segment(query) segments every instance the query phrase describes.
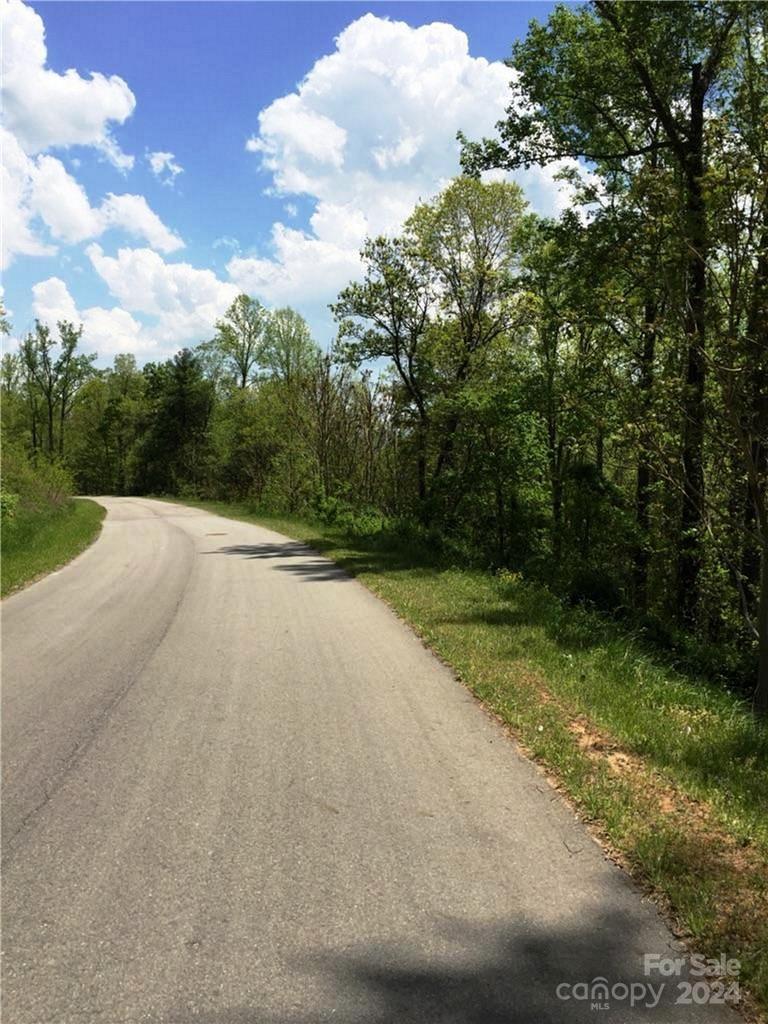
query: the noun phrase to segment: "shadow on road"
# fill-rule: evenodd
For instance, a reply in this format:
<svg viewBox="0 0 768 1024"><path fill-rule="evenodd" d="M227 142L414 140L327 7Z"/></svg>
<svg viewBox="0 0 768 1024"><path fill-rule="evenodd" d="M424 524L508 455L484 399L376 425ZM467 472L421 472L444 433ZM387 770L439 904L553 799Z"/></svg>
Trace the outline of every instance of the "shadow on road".
<svg viewBox="0 0 768 1024"><path fill-rule="evenodd" d="M564 1024L599 1020L603 1024L671 1024L720 1022L738 1018L721 1008L675 1005L680 978L644 977L643 954L652 951L668 957L680 955L666 945L646 950L636 932L641 915L612 912L583 921L579 927L544 931L524 922L502 929L443 918L425 940L441 950L430 957L388 942L341 952L326 951L305 955L286 966L295 977L294 988L288 983L283 997L275 995L274 978L265 980L270 996L263 1005L194 1012L210 1000L201 992L186 1005L173 1007L157 1020L174 1024L313 1024L324 1021L354 1024ZM309 1004L308 1010L274 1010L275 999L287 1006ZM600 978L616 993L605 998L603 989L591 987ZM571 986L585 982L584 998L575 998ZM634 1008L629 993L635 991Z"/></svg>
<svg viewBox="0 0 768 1024"><path fill-rule="evenodd" d="M205 554L221 554L250 559L272 560L281 558L292 559L289 563L272 566L276 570L286 572L312 580L350 581L350 575L343 569L319 555L306 545L296 542L287 542L283 544L274 544L264 543L260 544L227 546L211 551L201 552ZM306 556L302 560L298 560L300 556Z"/></svg>

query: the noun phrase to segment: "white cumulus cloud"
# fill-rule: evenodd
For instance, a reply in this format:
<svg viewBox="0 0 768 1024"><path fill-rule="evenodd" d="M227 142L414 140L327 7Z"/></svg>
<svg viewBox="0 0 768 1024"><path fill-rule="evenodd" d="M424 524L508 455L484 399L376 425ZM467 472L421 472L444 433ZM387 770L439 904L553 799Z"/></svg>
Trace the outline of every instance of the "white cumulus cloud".
<svg viewBox="0 0 768 1024"><path fill-rule="evenodd" d="M52 326L62 319L83 325L83 350L98 352L100 357L110 357L121 352L131 352L144 359L166 359L184 345L193 345L210 337L215 323L238 293L234 285L218 280L212 272L195 268L185 264L167 264L153 250L120 250L117 258L106 257L96 243L88 247L88 254L96 270L103 278L119 304L110 307L98 306L79 309L64 280L53 276L33 285L33 315Z"/></svg>
<svg viewBox="0 0 768 1024"><path fill-rule="evenodd" d="M265 165L279 173L287 155L289 165L306 161L321 167L329 166L337 170L341 169L347 137L347 131L330 117L303 103L300 95L291 94L275 101L259 115L260 133L247 141L246 147L250 152L263 152ZM274 146L274 139L280 137L279 149Z"/></svg>
<svg viewBox="0 0 768 1024"><path fill-rule="evenodd" d="M120 248L116 257L106 255L99 244L92 243L86 251L93 267L125 310L154 317L157 321L148 329L158 346L191 344L208 339L216 322L240 291L234 283L221 281L212 270L197 268L187 263L167 263L157 252L147 248Z"/></svg>
<svg viewBox="0 0 768 1024"><path fill-rule="evenodd" d="M15 255L39 256L52 254L56 249L38 237L31 224L34 213L32 208L33 196L32 163L10 133L0 129L0 146L2 150L0 163L1 193L0 220L2 224L2 252L0 256L0 268L5 269Z"/></svg>
<svg viewBox="0 0 768 1024"><path fill-rule="evenodd" d="M112 356L126 351L149 357L158 352L157 342L134 317L120 307L107 308L95 306L79 310L64 281L57 277L52 277L33 285L33 311L36 318L52 326L63 319L83 326L83 347L85 351L96 351L101 356Z"/></svg>
<svg viewBox="0 0 768 1024"><path fill-rule="evenodd" d="M240 290L267 299L271 305L301 305L305 308L313 307L315 312L323 312L329 296L334 297L340 281L344 283L359 272L360 264L357 248L345 246L335 241L315 237L277 223L273 229L272 241L275 257L268 259L235 256L227 263L227 271Z"/></svg>
<svg viewBox="0 0 768 1024"><path fill-rule="evenodd" d="M134 109L135 99L124 80L95 73L85 79L72 69L60 74L48 68L43 22L38 13L18 0L0 0L0 26L2 30L2 97L4 124L0 131L2 154L2 249L0 267L6 268L16 255L36 256L56 253L55 243L73 244L95 238L114 227L151 244L165 254L183 247L183 241L161 221L141 195L109 193L99 206L92 206L84 188L49 150L77 144L92 147L121 170L131 169L134 158L124 155L110 132L111 124L122 124ZM79 160L71 160L73 168L79 166ZM171 174L177 166L172 162Z"/></svg>
<svg viewBox="0 0 768 1024"><path fill-rule="evenodd" d="M44 155L29 161L28 170L31 180L31 193L30 212L39 216L45 222L54 238L67 243L74 243L97 236L102 230L101 212L91 207L84 189L67 171L63 164L54 157Z"/></svg>
<svg viewBox="0 0 768 1024"><path fill-rule="evenodd" d="M73 244L98 237L110 228L116 228L144 240L165 254L175 251L184 246L183 239L167 228L141 195L109 193L98 207L92 207L84 189L57 158L46 154L30 157L25 154L12 134L0 128L0 144L2 148L2 204L0 210L3 228L2 251L0 255L0 267L6 268L16 255L49 255L57 251L51 243L40 238L40 224L46 225L52 241Z"/></svg>
<svg viewBox="0 0 768 1024"><path fill-rule="evenodd" d="M58 322L64 320L72 322L79 322L79 316L75 302L68 290L64 281L57 277L52 277L34 285L32 289L33 297L33 312L36 318L52 326Z"/></svg>
<svg viewBox="0 0 768 1024"><path fill-rule="evenodd" d="M176 161L174 153L165 151L156 151L147 154L147 160L154 175L164 184L172 187L175 182L176 177L184 171L183 167Z"/></svg>
<svg viewBox="0 0 768 1024"><path fill-rule="evenodd" d="M369 14L351 23L337 39L335 52L318 60L294 93L278 99L259 113L259 132L247 142L247 148L261 154L263 166L272 173L276 191L287 194L307 194L321 204L357 211L369 233L395 230L419 198L430 196L459 171L457 133L461 127L473 133L491 132L508 101L511 72L502 64L470 56L467 35L450 24L435 23L416 28Z"/></svg>
<svg viewBox="0 0 768 1024"><path fill-rule="evenodd" d="M164 253L171 253L185 246L181 238L169 229L149 206L145 198L141 195L125 194L116 195L109 192L100 209L103 227L118 227L130 234L144 239L153 247Z"/></svg>
<svg viewBox="0 0 768 1024"><path fill-rule="evenodd" d="M122 124L134 111L135 97L124 80L116 75L108 77L97 72L85 79L73 68L60 74L46 66L47 60L43 20L32 8L17 0L0 0L3 39L2 56L2 87L4 123L17 139L25 153L36 154L58 146L81 145L94 146L119 169L126 170L133 166L134 158L123 153L110 132L110 123Z"/></svg>

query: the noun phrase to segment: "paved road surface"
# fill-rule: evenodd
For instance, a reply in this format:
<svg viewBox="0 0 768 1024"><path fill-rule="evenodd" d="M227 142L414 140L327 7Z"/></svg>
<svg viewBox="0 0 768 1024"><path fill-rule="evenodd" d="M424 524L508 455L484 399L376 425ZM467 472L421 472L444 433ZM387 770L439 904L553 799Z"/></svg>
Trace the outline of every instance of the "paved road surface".
<svg viewBox="0 0 768 1024"><path fill-rule="evenodd" d="M320 556L269 531L180 506L141 499L109 498L103 536L72 565L3 602L3 692L4 1020L11 1024L271 1024L444 1022L448 1024L545 1024L550 1021L730 1021L731 1011L669 1005L670 983L657 1009L629 1008L625 999L598 1013L581 1000L558 1000L555 986L603 978L641 982L643 953L674 954L672 937L619 871L610 865L559 798L495 723L382 603Z"/></svg>

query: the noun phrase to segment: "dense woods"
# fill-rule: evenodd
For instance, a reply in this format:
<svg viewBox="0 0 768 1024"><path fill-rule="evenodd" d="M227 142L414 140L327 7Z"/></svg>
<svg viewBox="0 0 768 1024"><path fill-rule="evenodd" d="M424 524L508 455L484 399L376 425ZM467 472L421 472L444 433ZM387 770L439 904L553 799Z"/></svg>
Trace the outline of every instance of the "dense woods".
<svg viewBox="0 0 768 1024"><path fill-rule="evenodd" d="M141 369L129 354L99 371L77 324L39 325L2 366L3 439L20 460L64 465L81 493L158 493L245 499L261 510L316 515L359 531L415 540L446 561L523 571L563 597L622 619L651 645L768 705L768 5L761 3L596 4L586 8L562 7L517 45L509 62L518 70L507 115L493 140L463 140L463 172L437 197L416 207L398 237L369 239L362 254L364 275L342 291L333 307L339 334L326 352L293 309L266 310L256 298L241 295L198 347ZM571 203L557 221L537 217L502 172L568 157Z"/></svg>

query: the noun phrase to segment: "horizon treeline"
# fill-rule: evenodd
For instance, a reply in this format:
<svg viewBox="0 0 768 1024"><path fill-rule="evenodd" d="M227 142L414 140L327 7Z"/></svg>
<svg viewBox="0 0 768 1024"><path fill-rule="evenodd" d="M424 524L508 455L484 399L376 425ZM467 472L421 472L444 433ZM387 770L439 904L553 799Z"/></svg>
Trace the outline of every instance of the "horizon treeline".
<svg viewBox="0 0 768 1024"><path fill-rule="evenodd" d="M495 140L463 141L463 174L434 199L418 205L397 237L368 239L362 253L364 276L344 289L332 307L339 332L330 352L322 351L295 310L265 310L256 299L241 295L200 346L141 369L125 354L106 370L95 370L76 325L60 324L57 344L43 324L3 364L3 431L6 446L23 457L61 460L82 493L163 493L244 501L265 512L320 516L359 532L416 538L449 563L518 569L568 598L629 619L655 643L682 652L693 664L768 700L768 5L762 3L598 4L559 8L514 48L515 94ZM520 189L497 172L562 159L570 201L557 220L531 214Z"/></svg>

